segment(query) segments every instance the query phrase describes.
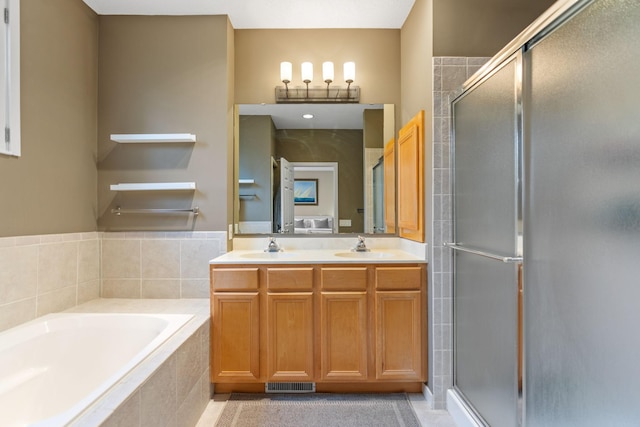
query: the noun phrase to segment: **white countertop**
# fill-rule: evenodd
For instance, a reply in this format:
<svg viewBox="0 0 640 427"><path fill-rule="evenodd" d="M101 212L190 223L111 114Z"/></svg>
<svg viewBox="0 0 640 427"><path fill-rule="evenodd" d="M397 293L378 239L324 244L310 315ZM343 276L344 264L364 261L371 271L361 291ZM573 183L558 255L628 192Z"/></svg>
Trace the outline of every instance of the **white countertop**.
<svg viewBox="0 0 640 427"><path fill-rule="evenodd" d="M265 252L261 250L233 250L210 261L211 264L263 264L268 263L273 264L282 263L286 264L343 263L359 264L366 263L426 263L425 259L399 249L376 249L369 252L353 252L347 249L295 249L290 251L274 252Z"/></svg>

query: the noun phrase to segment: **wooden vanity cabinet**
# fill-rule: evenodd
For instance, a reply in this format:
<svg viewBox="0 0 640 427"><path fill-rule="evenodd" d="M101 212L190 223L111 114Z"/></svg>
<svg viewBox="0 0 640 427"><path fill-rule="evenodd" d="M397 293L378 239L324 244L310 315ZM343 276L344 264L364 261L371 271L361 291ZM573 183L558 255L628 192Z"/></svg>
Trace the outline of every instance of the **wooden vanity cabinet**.
<svg viewBox="0 0 640 427"><path fill-rule="evenodd" d="M426 326L427 313L426 298L426 264L317 264L309 265L258 264L249 266L211 265L212 310L211 369L212 382L220 384L218 390L233 391L260 391L266 382L316 382L319 391L419 391L427 377Z"/></svg>
<svg viewBox="0 0 640 427"><path fill-rule="evenodd" d="M267 322L266 326L267 344L267 381L271 382L280 381L314 381L313 308L313 268L266 268L267 310Z"/></svg>
<svg viewBox="0 0 640 427"><path fill-rule="evenodd" d="M320 379L324 381L363 381L368 379L368 366L369 328L367 292L368 286L368 269L364 267L321 267L320 272Z"/></svg>
<svg viewBox="0 0 640 427"><path fill-rule="evenodd" d="M390 380L422 380L426 371L425 362L427 353L422 331L426 329L426 302L421 288L424 278L425 271L420 267L375 267L375 288L376 370L376 378Z"/></svg>
<svg viewBox="0 0 640 427"><path fill-rule="evenodd" d="M213 382L223 381L240 382L254 382L260 379L260 338L259 275L259 268L221 268L211 270L211 288L212 292L211 303L212 322L211 337L211 373Z"/></svg>

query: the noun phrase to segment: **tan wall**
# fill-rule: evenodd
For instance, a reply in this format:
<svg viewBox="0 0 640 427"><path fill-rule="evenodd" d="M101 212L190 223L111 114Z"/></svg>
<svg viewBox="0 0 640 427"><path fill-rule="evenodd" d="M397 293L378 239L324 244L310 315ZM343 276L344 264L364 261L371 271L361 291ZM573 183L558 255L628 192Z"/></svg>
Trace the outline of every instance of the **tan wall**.
<svg viewBox="0 0 640 427"><path fill-rule="evenodd" d="M288 61L293 63L293 78L291 86L304 86L300 76L300 67L302 62L309 61L314 64L314 80L309 86L323 86L321 65L325 60L334 62L336 85L347 86L342 81L344 61L356 61L356 79L353 84L361 87L361 103L383 103L400 104L400 30L324 29L315 30L235 30L236 102L242 104L275 103L274 90L276 86L282 86L280 79L280 62Z"/></svg>
<svg viewBox="0 0 640 427"><path fill-rule="evenodd" d="M486 1L470 0L433 0L434 24L434 56L493 56L514 38L541 14L555 2L555 0L490 0Z"/></svg>
<svg viewBox="0 0 640 427"><path fill-rule="evenodd" d="M401 114L402 120L398 127L400 127L414 116L421 110L425 110L425 120L424 127L425 137L424 164L425 178L424 182L425 196L425 241L432 248L433 236L433 226L432 203L433 185L432 181L433 153L432 133L433 123L433 68L432 64L433 50L433 25L434 17L433 4L434 0L416 0L413 7L402 28L402 95ZM429 354L428 360L429 386L434 392L433 371L433 353ZM429 311L429 319L428 348L433 349L433 311ZM429 287L433 282L432 277L428 277ZM433 268L429 268L427 273L431 276ZM433 296L433 289L429 289L428 294ZM428 260L433 265L433 258ZM431 258L433 251L429 251Z"/></svg>
<svg viewBox="0 0 640 427"><path fill-rule="evenodd" d="M230 172L232 129L233 66L232 33L226 16L100 16L100 36L98 156L98 225L101 230L225 230L231 210L229 204ZM196 144L117 144L109 140L110 133L193 133L197 135ZM114 192L109 189L110 184L132 182L171 182L195 181L198 189L194 192ZM198 205L202 214L194 219L191 215L171 216L130 215L114 216L109 211L117 205L127 208L188 208Z"/></svg>
<svg viewBox="0 0 640 427"><path fill-rule="evenodd" d="M239 221L271 221L273 205L272 194L272 168L271 159L275 154L275 127L270 116L255 116L245 115L240 117L239 121L241 142L239 149L239 179L254 179L254 184L244 184L240 186L241 194L254 194L256 197L246 197L240 199L241 204Z"/></svg>
<svg viewBox="0 0 640 427"><path fill-rule="evenodd" d="M92 231L96 229L96 188L97 184L96 161L98 20L96 15L80 0L22 0L21 5L21 106L22 157L17 158L0 156L0 236L11 236Z"/></svg>

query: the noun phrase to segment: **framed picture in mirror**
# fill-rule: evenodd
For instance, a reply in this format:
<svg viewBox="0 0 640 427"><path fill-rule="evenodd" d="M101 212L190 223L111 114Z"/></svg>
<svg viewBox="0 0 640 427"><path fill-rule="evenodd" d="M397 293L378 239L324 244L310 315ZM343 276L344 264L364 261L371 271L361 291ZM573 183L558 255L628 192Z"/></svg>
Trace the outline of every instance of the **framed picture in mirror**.
<svg viewBox="0 0 640 427"><path fill-rule="evenodd" d="M294 179L294 205L318 205L318 179Z"/></svg>

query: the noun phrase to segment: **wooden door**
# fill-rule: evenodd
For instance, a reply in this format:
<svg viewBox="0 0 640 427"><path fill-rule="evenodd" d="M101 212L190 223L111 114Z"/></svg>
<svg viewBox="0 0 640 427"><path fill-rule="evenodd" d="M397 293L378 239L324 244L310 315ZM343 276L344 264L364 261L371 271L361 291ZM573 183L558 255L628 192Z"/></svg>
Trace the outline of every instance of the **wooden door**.
<svg viewBox="0 0 640 427"><path fill-rule="evenodd" d="M422 344L421 291L376 291L376 379L423 381L422 362Z"/></svg>
<svg viewBox="0 0 640 427"><path fill-rule="evenodd" d="M386 233L395 233L396 222L395 179L395 172L396 168L395 163L395 139L393 138L385 145L384 152L384 212Z"/></svg>
<svg viewBox="0 0 640 427"><path fill-rule="evenodd" d="M413 118L399 131L398 148L398 224L400 236L416 241L423 242L424 238L424 111L421 111Z"/></svg>
<svg viewBox="0 0 640 427"><path fill-rule="evenodd" d="M267 381L312 381L314 375L313 366L313 294L309 292L300 292L296 293L267 293Z"/></svg>
<svg viewBox="0 0 640 427"><path fill-rule="evenodd" d="M368 375L367 362L368 335L367 330L367 292L321 292L320 330L321 366L321 380L328 381L343 381L366 380Z"/></svg>
<svg viewBox="0 0 640 427"><path fill-rule="evenodd" d="M213 293L212 312L211 362L212 370L211 374L212 382L236 382L257 381L260 375L259 368L259 297L257 292L246 293L223 292L225 293Z"/></svg>

